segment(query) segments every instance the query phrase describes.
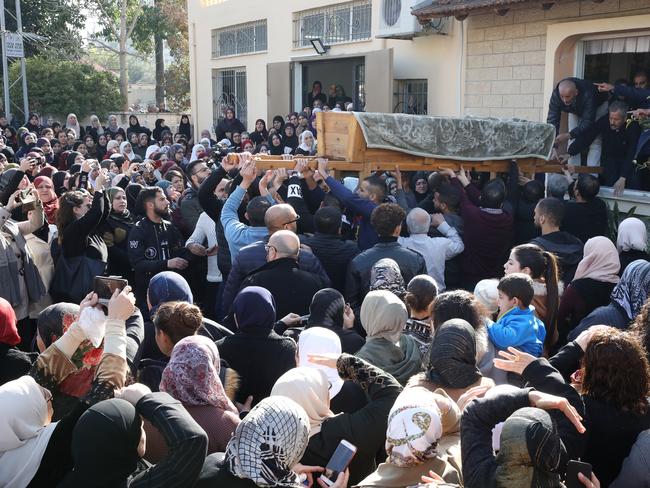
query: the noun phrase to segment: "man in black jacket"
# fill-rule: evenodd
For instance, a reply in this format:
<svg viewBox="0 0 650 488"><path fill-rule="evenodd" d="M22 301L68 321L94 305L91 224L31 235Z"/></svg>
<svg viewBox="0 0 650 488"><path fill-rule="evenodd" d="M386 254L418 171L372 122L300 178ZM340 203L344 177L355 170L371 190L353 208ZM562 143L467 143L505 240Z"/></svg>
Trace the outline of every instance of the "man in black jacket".
<svg viewBox="0 0 650 488"><path fill-rule="evenodd" d="M564 216L565 208L563 202L553 197L549 197L539 201L534 212L534 219L535 225L541 229L541 236L531 240L531 243L537 245L546 251L554 253L560 259L562 281L566 284L571 282L575 274L578 263L582 260L584 244L578 238L567 232L560 231L560 226Z"/></svg>
<svg viewBox="0 0 650 488"><path fill-rule="evenodd" d="M600 187L598 180L595 176L588 174L581 174L575 183L574 192L575 200L565 202L564 216L560 227L562 231L566 231L579 239L585 244L589 238L601 235L607 235L608 225L607 206L604 201L597 197Z"/></svg>
<svg viewBox="0 0 650 488"><path fill-rule="evenodd" d="M185 227L184 231L187 238L194 231L200 215L203 210L198 197L198 191L202 183L209 177L211 173L210 169L203 160L197 160L189 163L186 170L186 174L191 184L190 188L185 189L179 201L179 205Z"/></svg>
<svg viewBox="0 0 650 488"><path fill-rule="evenodd" d="M145 216L130 229L128 254L135 276L134 289L138 306L142 310L148 310L146 303L146 294L150 279L158 272L169 270L180 272L188 267L190 253L185 249L183 240L178 230L168 220L163 219L169 215L169 202L160 187L149 187L142 190L138 196L137 207L145 210Z"/></svg>
<svg viewBox="0 0 650 488"><path fill-rule="evenodd" d="M223 311L228 312L245 278L265 263L267 254L265 247L274 233L283 230L290 231L295 234L297 230L297 223L299 217L294 208L288 204L278 204L272 206L266 211L264 218L268 234L261 240L243 247L233 262L231 270L225 285L222 301ZM298 266L305 271L317 274L329 285L329 278L317 257L304 247L297 258Z"/></svg>
<svg viewBox="0 0 650 488"><path fill-rule="evenodd" d="M311 249L313 253L321 262L332 282L332 287L343 293L345 288L346 271L350 262L359 252L358 246L354 241L342 240L341 233L342 213L337 207L323 207L316 212L314 220L316 234L301 241Z"/></svg>
<svg viewBox="0 0 650 488"><path fill-rule="evenodd" d="M554 90L550 99L547 123L554 125L556 131L555 148L584 134L595 122L598 105L598 93L594 85L589 81L576 78L567 78L560 81ZM574 119L569 116L569 132L560 133L561 112L572 114L578 117L578 122L574 126ZM597 166L600 159L600 149L598 144L594 144L588 158L588 166ZM572 163L577 165L581 164L578 159L573 159Z"/></svg>
<svg viewBox="0 0 650 488"><path fill-rule="evenodd" d="M397 241L400 235L405 213L399 205L390 203L380 205L372 212L371 223L379 237L379 242L355 257L351 262L347 272L345 297L355 311L355 316L360 317L359 311L362 303L369 289L371 269L376 262L383 258L391 258L399 265L404 282L408 283L414 276L427 273L426 263L422 255L400 245Z"/></svg>
<svg viewBox="0 0 650 488"><path fill-rule="evenodd" d="M259 286L268 289L275 299L276 309L276 317L281 318L291 313L302 315L308 314L313 295L321 289L329 286L329 282L324 280L320 275L300 269L298 265L298 257L300 253L300 241L297 235L289 230L280 230L273 234L265 246L267 263L258 269L242 283L242 289L248 286Z"/></svg>
<svg viewBox="0 0 650 488"><path fill-rule="evenodd" d="M614 101L609 107L608 114L600 118L586 131L575 139L568 149L568 156L579 154L590 146L599 135L602 139L602 151L600 165L603 169L602 183L607 186L614 186L614 196L621 196L625 187L635 188L632 178L634 174L634 162L637 143L642 130L636 120L626 125L626 120L628 108L624 102Z"/></svg>

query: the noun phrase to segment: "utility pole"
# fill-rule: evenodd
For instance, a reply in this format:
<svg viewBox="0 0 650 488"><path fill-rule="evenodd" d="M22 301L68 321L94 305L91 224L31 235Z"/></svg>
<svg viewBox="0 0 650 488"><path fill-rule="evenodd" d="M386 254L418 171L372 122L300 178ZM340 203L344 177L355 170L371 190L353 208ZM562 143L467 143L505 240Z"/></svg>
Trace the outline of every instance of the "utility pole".
<svg viewBox="0 0 650 488"><path fill-rule="evenodd" d="M13 33L6 30L6 19L5 0L0 0L0 36L2 40L2 59L3 75L4 107L6 118L11 122L11 113L12 111L10 93L10 88L20 80L15 80L11 86L9 83L9 74L8 57L19 58L21 65L21 72L20 79L22 83L23 99L23 107L24 123L28 119L29 109L28 92L26 74L26 66L24 53L24 49L20 0L15 0L15 17L11 12L7 12L15 19L16 23L17 31Z"/></svg>

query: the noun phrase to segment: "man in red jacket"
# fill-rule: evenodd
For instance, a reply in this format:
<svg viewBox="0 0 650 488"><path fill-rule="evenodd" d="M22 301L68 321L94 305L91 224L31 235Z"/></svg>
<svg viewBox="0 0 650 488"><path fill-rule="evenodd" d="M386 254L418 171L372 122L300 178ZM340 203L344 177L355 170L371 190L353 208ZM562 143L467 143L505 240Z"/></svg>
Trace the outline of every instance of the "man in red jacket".
<svg viewBox="0 0 650 488"><path fill-rule="evenodd" d="M449 177L452 183L461 189L460 212L464 222L464 233L463 238L465 249L461 257L462 289L473 290L475 285L482 279L497 278L503 274L503 264L507 258L512 243L513 233L513 218L511 213L504 211L503 206L506 196L506 187L501 179L490 180L480 191L471 181L462 167L458 175L448 168L439 171Z"/></svg>

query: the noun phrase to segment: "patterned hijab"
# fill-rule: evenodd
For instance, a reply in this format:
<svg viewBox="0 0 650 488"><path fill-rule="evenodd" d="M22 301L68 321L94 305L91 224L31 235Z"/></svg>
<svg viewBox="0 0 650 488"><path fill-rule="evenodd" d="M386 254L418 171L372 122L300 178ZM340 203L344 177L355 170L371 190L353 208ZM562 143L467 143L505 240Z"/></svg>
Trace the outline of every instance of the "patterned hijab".
<svg viewBox="0 0 650 488"><path fill-rule="evenodd" d="M430 398L424 397L417 402L401 401L399 396L389 414L388 421L388 427L386 435L386 451L390 463L400 467L408 467L418 465L436 456L437 444L443 433L441 413L432 395Z"/></svg>
<svg viewBox="0 0 650 488"><path fill-rule="evenodd" d="M549 413L537 408L526 407L516 411L505 421L500 437L500 449L496 459L497 467L495 475L495 485L500 488L554 488L561 486L558 471L563 454L564 448L556 427Z"/></svg>
<svg viewBox="0 0 650 488"><path fill-rule="evenodd" d="M291 399L280 396L273 396L265 399L255 406L238 426L226 449L225 464L234 476L253 481L258 487L284 487L303 488L298 476L291 469L302 457L308 444L309 420L304 410Z"/></svg>
<svg viewBox="0 0 650 488"><path fill-rule="evenodd" d="M398 264L393 260L389 258L383 258L376 262L371 269L370 284L369 290L386 290L391 292L403 301L406 294L405 284Z"/></svg>
<svg viewBox="0 0 650 488"><path fill-rule="evenodd" d="M636 260L629 264L624 271L620 281L616 286L612 292L611 297L612 302L616 303L626 312L627 316L630 320L637 316L646 300L650 291L650 262L643 260Z"/></svg>
<svg viewBox="0 0 650 488"><path fill-rule="evenodd" d="M213 341L204 336L197 335L183 338L173 348L169 362L163 371L160 386L160 391L166 392L185 405L211 405L226 411L238 412L226 395L219 376L220 368L220 358L218 350Z"/></svg>
<svg viewBox="0 0 650 488"><path fill-rule="evenodd" d="M475 332L469 323L461 319L452 319L442 324L436 332L430 351L430 367L428 373L429 379L434 383L443 387L454 388L465 388L477 382L482 377L476 365L476 345Z"/></svg>

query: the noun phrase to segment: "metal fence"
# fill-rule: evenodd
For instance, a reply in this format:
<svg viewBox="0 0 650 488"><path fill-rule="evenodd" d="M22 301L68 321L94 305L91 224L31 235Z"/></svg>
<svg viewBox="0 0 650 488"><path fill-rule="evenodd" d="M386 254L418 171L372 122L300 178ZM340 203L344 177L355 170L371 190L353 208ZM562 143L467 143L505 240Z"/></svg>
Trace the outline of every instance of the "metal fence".
<svg viewBox="0 0 650 488"><path fill-rule="evenodd" d="M227 56L244 54L258 52L267 50L267 20L263 19L257 21L240 24L218 29L212 29L212 59Z"/></svg>
<svg viewBox="0 0 650 488"><path fill-rule="evenodd" d="M428 79L409 79L407 80L394 80L394 104L393 113L401 113L423 115L428 113L427 101L428 102Z"/></svg>
<svg viewBox="0 0 650 488"><path fill-rule="evenodd" d="M237 68L217 69L213 69L212 73L213 97L213 121L215 126L225 118L225 112L228 107L234 108L236 117L247 127L247 106L246 83L246 69L242 67Z"/></svg>
<svg viewBox="0 0 650 488"><path fill-rule="evenodd" d="M294 14L294 48L309 47L312 39L320 38L325 45L367 40L371 38L371 27L372 5L370 0L357 1L333 5L321 8L298 12Z"/></svg>

